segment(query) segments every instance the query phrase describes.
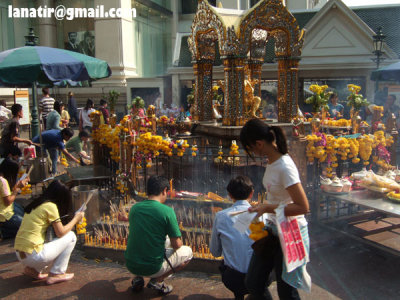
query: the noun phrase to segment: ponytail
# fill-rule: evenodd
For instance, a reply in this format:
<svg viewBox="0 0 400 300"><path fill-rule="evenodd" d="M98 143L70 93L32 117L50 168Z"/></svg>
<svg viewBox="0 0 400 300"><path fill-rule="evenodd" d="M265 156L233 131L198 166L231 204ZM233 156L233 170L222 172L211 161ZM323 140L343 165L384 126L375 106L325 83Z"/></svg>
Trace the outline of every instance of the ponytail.
<svg viewBox="0 0 400 300"><path fill-rule="evenodd" d="M87 99L86 106L85 104L84 110L87 111L91 108L92 108L94 103L93 102L91 99Z"/></svg>
<svg viewBox="0 0 400 300"><path fill-rule="evenodd" d="M281 154L287 154L288 150L286 138L284 133L280 127L276 126L270 126L262 121L258 119L252 119L247 122L243 127L240 134L240 138L242 145L247 153L251 156L248 149L255 144L257 140L264 140L268 143L276 143L278 150Z"/></svg>
<svg viewBox="0 0 400 300"><path fill-rule="evenodd" d="M286 154L288 153L288 149L287 144L286 137L281 127L275 126L270 127L275 136L275 140L278 150L281 154Z"/></svg>

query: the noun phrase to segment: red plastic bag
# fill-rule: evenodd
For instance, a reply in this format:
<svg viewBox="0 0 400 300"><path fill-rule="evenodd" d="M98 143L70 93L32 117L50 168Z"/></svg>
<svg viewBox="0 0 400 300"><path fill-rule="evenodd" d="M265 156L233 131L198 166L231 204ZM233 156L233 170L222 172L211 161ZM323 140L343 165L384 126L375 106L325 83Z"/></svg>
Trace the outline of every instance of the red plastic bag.
<svg viewBox="0 0 400 300"><path fill-rule="evenodd" d="M304 244L301 234L299 225L296 217L286 217L284 214L284 205L280 205L275 211L276 212L277 228L285 263L287 270L287 272L291 272L295 269L306 264L310 260Z"/></svg>
<svg viewBox="0 0 400 300"><path fill-rule="evenodd" d="M32 159L36 158L36 151L35 146L28 146L23 149L23 154L25 159L29 159L33 158Z"/></svg>

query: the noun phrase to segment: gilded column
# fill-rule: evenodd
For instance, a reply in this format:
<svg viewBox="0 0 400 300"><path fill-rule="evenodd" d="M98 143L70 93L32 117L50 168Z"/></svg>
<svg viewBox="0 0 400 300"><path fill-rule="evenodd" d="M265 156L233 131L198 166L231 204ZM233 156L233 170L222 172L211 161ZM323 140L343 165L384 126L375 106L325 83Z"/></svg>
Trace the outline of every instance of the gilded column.
<svg viewBox="0 0 400 300"><path fill-rule="evenodd" d="M289 62L290 85L290 93L291 97L290 99L291 107L290 118L289 123L292 119L297 116L298 112L298 103L299 91L298 72L298 68L300 59L298 58L292 58Z"/></svg>
<svg viewBox="0 0 400 300"><path fill-rule="evenodd" d="M211 60L201 60L194 63L195 81L196 86L195 91L195 107L196 111L195 116L195 120L201 121L212 120L212 69L213 65Z"/></svg>
<svg viewBox="0 0 400 300"><path fill-rule="evenodd" d="M287 113L288 115L287 106L287 60L283 59L279 59L278 62L278 86L277 90L278 110L278 122L287 122Z"/></svg>
<svg viewBox="0 0 400 300"><path fill-rule="evenodd" d="M254 86L253 85L254 91L254 96L257 96L261 98L261 77L263 60L251 60L250 62L249 60L249 65L251 77L251 79L255 81L256 82Z"/></svg>
<svg viewBox="0 0 400 300"><path fill-rule="evenodd" d="M208 120L212 120L212 112L213 106L212 108L213 94L212 89L213 81L212 77L213 61L211 60L205 60L202 64L203 70L203 74L202 87L204 95L203 104L204 111L203 112L203 116L204 116L203 120L208 121Z"/></svg>
<svg viewBox="0 0 400 300"><path fill-rule="evenodd" d="M193 63L193 67L195 80L194 102L193 106L194 106L193 112L194 112L193 116L193 120L195 121L199 121L199 113L200 109L199 104L199 96L200 98L199 92L200 82L198 74L198 63L196 62L197 63Z"/></svg>
<svg viewBox="0 0 400 300"><path fill-rule="evenodd" d="M238 126L240 125L244 125L244 79L245 81L244 74L244 58L237 58L236 60L235 69L236 91L235 95L235 99L234 124L231 125L234 125Z"/></svg>
<svg viewBox="0 0 400 300"><path fill-rule="evenodd" d="M287 123L291 122L292 118L297 115L298 93L298 69L299 59L290 59L282 58L278 60L278 121Z"/></svg>
<svg viewBox="0 0 400 300"><path fill-rule="evenodd" d="M235 105L236 95L235 86L236 88L235 79L234 58L228 57L223 59L224 69L224 81L225 85L224 96L224 108L223 121L223 125L230 126L235 124Z"/></svg>

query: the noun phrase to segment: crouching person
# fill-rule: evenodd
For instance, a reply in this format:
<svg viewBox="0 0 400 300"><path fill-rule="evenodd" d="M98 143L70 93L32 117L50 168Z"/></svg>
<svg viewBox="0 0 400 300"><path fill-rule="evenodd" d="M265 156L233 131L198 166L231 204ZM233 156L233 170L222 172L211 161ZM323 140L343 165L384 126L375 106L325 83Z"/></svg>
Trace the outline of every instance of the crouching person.
<svg viewBox="0 0 400 300"><path fill-rule="evenodd" d="M70 257L76 243L76 236L72 230L76 223L80 222L84 216L83 212L76 213L70 222L65 225L62 224L60 216L65 216L69 209L69 205L72 201L71 191L63 184L56 180L51 183L42 195L32 201L25 209L25 214L15 240L15 249L18 260L25 266L24 274L39 280L47 279L46 284L52 284L70 280L74 277L74 273L66 273ZM53 228L57 238L49 242L45 243L45 238L46 232L49 226ZM44 272L49 265L50 273Z"/></svg>
<svg viewBox="0 0 400 300"><path fill-rule="evenodd" d="M253 184L249 178L242 176L238 176L229 182L227 189L229 195L233 202L232 206L217 213L213 225L210 247L210 250L214 257L224 256L224 260L220 267L222 281L226 287L234 293L235 299L244 299L244 295L249 294L245 285L245 278L253 252L251 246L253 242L249 237L249 231L243 234L233 227L234 222L238 216L229 215L234 212L247 211L251 206L249 202L253 195Z"/></svg>
<svg viewBox="0 0 400 300"><path fill-rule="evenodd" d="M132 291L140 291L144 286L144 276L151 278L147 285L147 288L155 289L161 294L166 294L172 292L172 286L164 284L164 279L174 272L180 270L187 265L193 256L191 248L183 245L179 228L175 213L173 209L164 204L167 198L167 194L169 183L166 178L159 176L153 176L148 179L147 186L148 199L133 205L129 214L129 226L130 230L125 257L127 269L136 276L132 281Z"/></svg>

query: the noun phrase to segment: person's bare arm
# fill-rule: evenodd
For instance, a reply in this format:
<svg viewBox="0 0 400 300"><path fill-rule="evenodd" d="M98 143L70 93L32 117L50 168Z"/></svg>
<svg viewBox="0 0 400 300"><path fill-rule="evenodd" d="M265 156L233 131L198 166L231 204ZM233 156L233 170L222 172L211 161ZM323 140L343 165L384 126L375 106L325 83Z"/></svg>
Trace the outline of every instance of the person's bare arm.
<svg viewBox="0 0 400 300"><path fill-rule="evenodd" d="M83 151L79 153L80 157L85 158L83 159L88 159L89 161L90 157L90 156L87 155L86 152Z"/></svg>
<svg viewBox="0 0 400 300"><path fill-rule="evenodd" d="M32 141L31 141L27 139L22 139L16 136L16 137L13 138L13 141L19 143L25 143L29 145L32 145Z"/></svg>
<svg viewBox="0 0 400 300"><path fill-rule="evenodd" d="M293 202L285 206L285 216L295 216L305 214L309 212L309 204L303 188L301 184L299 183L290 186L286 189L288 192ZM255 207L248 208L250 212L257 212L257 217L258 217L265 213L275 213L275 209L279 206L275 204L263 204Z"/></svg>
<svg viewBox="0 0 400 300"><path fill-rule="evenodd" d="M180 237L176 237L174 238L170 238L170 242L173 249L176 250L180 248L183 244L181 239Z"/></svg>
<svg viewBox="0 0 400 300"><path fill-rule="evenodd" d="M72 160L77 163L81 163L79 162L81 161L76 158L65 149L62 149L62 151L64 154L66 156Z"/></svg>
<svg viewBox="0 0 400 300"><path fill-rule="evenodd" d="M11 195L2 197L3 201L6 207L12 204L15 200L15 199L18 194L18 189L19 189L23 187L27 184L28 180L28 178L25 179L21 181L18 181L15 185L12 191Z"/></svg>
<svg viewBox="0 0 400 300"><path fill-rule="evenodd" d="M58 238L59 237L60 238L72 230L75 225L82 220L84 216L84 212L78 212L80 213L76 213L74 217L69 223L64 226L61 221L56 222L52 223L53 228Z"/></svg>

